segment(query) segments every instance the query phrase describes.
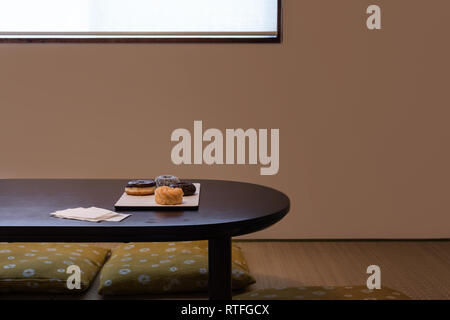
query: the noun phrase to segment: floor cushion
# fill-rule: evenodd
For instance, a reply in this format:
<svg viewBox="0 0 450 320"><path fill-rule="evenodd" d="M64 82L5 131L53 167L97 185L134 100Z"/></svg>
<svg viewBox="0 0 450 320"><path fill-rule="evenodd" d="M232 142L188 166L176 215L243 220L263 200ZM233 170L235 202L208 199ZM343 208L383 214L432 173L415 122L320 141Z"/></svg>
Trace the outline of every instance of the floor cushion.
<svg viewBox="0 0 450 320"><path fill-rule="evenodd" d="M208 287L208 241L187 241L185 242L168 242L134 243L123 244L113 250L110 258L102 270L100 281L99 293L105 295L146 294L207 291ZM248 267L241 250L237 245L233 244L232 249L232 283L233 289L239 289L255 282L254 278L250 275Z"/></svg>
<svg viewBox="0 0 450 320"><path fill-rule="evenodd" d="M338 287L326 286L314 286L310 287L293 287L278 289L261 289L237 295L232 298L235 300L411 300L408 296L397 290L394 290L387 287L377 290L370 290L365 286L342 286Z"/></svg>
<svg viewBox="0 0 450 320"><path fill-rule="evenodd" d="M23 292L62 293L78 293L87 289L90 285L106 259L109 250L94 245L71 243L0 243L0 292L5 293ZM71 275L65 271L71 265L77 265L80 269L80 289L75 288L71 290L67 288L67 280Z"/></svg>

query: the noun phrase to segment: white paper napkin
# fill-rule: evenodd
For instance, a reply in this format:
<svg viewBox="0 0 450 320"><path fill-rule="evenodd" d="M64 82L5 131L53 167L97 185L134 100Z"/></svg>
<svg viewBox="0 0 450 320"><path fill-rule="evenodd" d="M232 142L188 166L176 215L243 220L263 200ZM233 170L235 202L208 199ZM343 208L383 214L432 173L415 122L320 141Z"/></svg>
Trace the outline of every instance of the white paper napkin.
<svg viewBox="0 0 450 320"><path fill-rule="evenodd" d="M51 216L59 218L78 220L94 222L106 221L119 222L130 216L132 214L123 214L108 210L100 208L93 207L87 208L76 208L61 210L51 213Z"/></svg>

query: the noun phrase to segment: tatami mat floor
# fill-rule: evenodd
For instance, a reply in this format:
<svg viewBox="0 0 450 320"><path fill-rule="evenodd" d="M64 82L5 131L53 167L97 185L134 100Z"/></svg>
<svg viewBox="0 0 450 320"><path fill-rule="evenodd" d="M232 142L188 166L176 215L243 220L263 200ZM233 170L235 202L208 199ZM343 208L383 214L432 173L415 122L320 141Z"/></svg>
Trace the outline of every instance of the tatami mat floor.
<svg viewBox="0 0 450 320"><path fill-rule="evenodd" d="M400 291L415 299L450 299L450 241L344 241L304 242L298 241L288 242L258 241L256 242L236 242L241 246L248 261L251 272L255 277L257 281L249 290L264 288L278 288L290 286L326 286L365 285L367 277L366 270L367 266L374 264L380 266L382 286L387 286ZM96 293L99 281L97 276L96 281L87 293L76 296L46 296L4 295L0 297L4 299L12 298L67 299L106 299ZM119 298L136 299L148 298L159 299L206 298L206 295L188 295L184 294L167 296L131 296ZM100 244L106 247L114 247L116 244Z"/></svg>

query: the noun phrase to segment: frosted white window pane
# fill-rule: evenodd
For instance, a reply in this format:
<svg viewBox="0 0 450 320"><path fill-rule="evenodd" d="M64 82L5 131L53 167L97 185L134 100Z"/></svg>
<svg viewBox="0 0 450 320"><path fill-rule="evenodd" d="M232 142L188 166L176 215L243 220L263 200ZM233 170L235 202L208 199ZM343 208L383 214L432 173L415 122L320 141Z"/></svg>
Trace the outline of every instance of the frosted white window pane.
<svg viewBox="0 0 450 320"><path fill-rule="evenodd" d="M277 33L277 0L0 0L0 33L54 32L81 33L107 33L111 32L122 33L176 33L180 32L199 33Z"/></svg>

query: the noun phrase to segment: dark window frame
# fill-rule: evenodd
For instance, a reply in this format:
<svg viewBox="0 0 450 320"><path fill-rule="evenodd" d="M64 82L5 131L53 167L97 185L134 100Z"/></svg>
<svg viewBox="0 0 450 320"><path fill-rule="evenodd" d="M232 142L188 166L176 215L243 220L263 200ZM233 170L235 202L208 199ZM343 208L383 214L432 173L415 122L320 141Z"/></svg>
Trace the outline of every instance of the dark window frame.
<svg viewBox="0 0 450 320"><path fill-rule="evenodd" d="M111 37L99 37L97 38L92 36L84 37L75 34L73 38L43 37L36 36L30 37L22 36L17 38L11 37L0 37L0 43L282 43L282 0L278 0L277 11L277 32L276 36L270 37L259 37L257 36L251 37L251 34L243 35L240 37L233 36L231 35L219 37L214 37L212 32L211 37L201 36L195 37L197 36L187 33L185 37L181 32L180 36L176 35L172 35L169 37L165 37L162 33L149 37L134 37L130 36L122 37L114 37L115 34L111 33ZM71 33L60 33L67 35Z"/></svg>

